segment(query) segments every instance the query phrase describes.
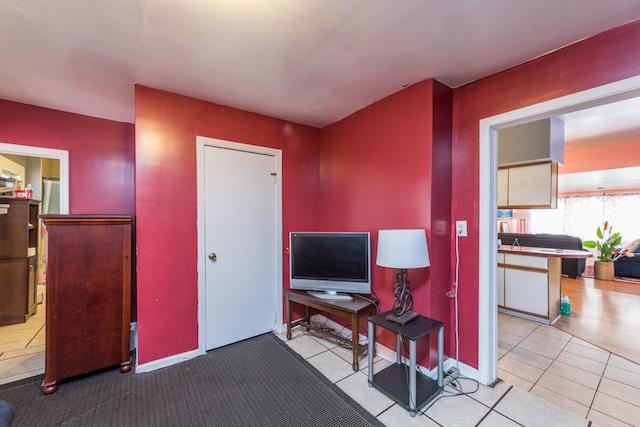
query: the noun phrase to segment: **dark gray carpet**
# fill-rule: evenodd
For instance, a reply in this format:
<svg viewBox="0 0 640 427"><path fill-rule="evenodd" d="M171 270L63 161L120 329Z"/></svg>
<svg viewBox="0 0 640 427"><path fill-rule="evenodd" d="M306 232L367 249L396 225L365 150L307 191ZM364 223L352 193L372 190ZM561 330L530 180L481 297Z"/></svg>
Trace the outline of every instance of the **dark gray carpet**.
<svg viewBox="0 0 640 427"><path fill-rule="evenodd" d="M183 363L151 372L138 374L130 373L123 374L116 369L63 383L53 395L44 396L41 391L41 377L0 387L0 399L12 402L16 409L15 427L26 426L281 426L341 426L350 427L383 425L272 334L266 334L215 350Z"/></svg>

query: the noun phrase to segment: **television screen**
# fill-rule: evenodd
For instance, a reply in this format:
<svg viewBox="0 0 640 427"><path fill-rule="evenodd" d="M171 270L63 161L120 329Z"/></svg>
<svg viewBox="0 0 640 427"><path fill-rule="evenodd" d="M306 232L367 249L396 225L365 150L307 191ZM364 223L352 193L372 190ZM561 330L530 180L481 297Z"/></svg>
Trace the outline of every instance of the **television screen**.
<svg viewBox="0 0 640 427"><path fill-rule="evenodd" d="M368 232L291 232L290 237L290 284L292 289L300 289L325 292L325 294L316 296L325 297L341 292L348 293L371 293L370 266L370 237Z"/></svg>

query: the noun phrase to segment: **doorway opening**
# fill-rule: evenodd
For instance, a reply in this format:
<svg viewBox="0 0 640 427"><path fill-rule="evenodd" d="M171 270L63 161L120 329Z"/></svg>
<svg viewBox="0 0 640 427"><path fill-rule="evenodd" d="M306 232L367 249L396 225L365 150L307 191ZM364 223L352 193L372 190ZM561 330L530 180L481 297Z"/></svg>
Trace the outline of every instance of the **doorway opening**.
<svg viewBox="0 0 640 427"><path fill-rule="evenodd" d="M497 344L498 340L497 311L497 208L497 131L504 128L584 109L640 96L640 75L631 78L572 94L480 120L479 139L479 222L483 226L479 227L479 312L478 335L478 380L484 384L493 383L497 378Z"/></svg>
<svg viewBox="0 0 640 427"><path fill-rule="evenodd" d="M34 189L34 199L41 200L40 209L45 202L45 212L69 214L69 160L68 151L37 147L0 143L0 155L7 159L19 160L19 165L26 164L22 185L32 184ZM25 323L6 326L13 329L16 339L9 343L3 342L4 358L16 358L19 363L11 364L9 371L5 372L0 369L0 384L18 380L40 374L44 371L44 335L45 311L44 304L38 306L34 315L30 316ZM44 173L42 163L56 163L59 168L59 173L54 180L46 179L41 187L42 178L54 174ZM38 284L37 300L46 303L40 300L40 296L44 299L42 288ZM43 263L36 262L37 271L44 272ZM43 254L45 245L38 242L40 249L39 254ZM35 274L36 283L41 282L40 278L41 274ZM37 229L42 228L35 224Z"/></svg>

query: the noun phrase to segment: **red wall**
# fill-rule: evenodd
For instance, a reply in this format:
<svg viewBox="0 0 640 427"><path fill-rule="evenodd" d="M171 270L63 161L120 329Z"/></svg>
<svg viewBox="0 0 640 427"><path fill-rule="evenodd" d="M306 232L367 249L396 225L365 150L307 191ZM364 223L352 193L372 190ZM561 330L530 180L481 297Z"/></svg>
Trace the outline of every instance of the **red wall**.
<svg viewBox="0 0 640 427"><path fill-rule="evenodd" d="M20 145L69 150L69 214L123 214L135 216L134 157L134 125L75 114L8 101L0 100L0 142ZM136 321L136 286L134 277L132 284L132 320Z"/></svg>
<svg viewBox="0 0 640 427"><path fill-rule="evenodd" d="M280 149L283 153L283 248L288 246L288 231L298 229L315 229L318 225L318 182L319 130L146 87L136 85L136 198L138 254L138 361L144 363L195 349L198 345L197 209L196 186L196 135L203 136ZM285 272L288 267L288 259L283 256ZM285 276L284 288L288 288L288 280Z"/></svg>
<svg viewBox="0 0 640 427"><path fill-rule="evenodd" d="M590 38L504 72L455 89L453 101L453 190L452 219L469 219L469 237L460 240L461 262L460 274L461 352L461 361L477 368L478 358L478 270L479 246L478 229L484 225L479 224L477 210L479 202L479 120L488 117L537 103L609 83L640 74L640 56L637 51L640 44L640 22L635 22Z"/></svg>
<svg viewBox="0 0 640 427"><path fill-rule="evenodd" d="M134 125L74 114L8 101L0 100L0 142L65 150L69 150L70 196L70 214L135 214L134 189Z"/></svg>
<svg viewBox="0 0 640 427"><path fill-rule="evenodd" d="M445 321L451 334L451 301L442 295L450 287L454 265L451 220L466 219L470 236L460 240L460 271L461 361L477 368L478 288L478 219L479 119L640 74L640 22L635 22L583 41L494 76L454 89L452 110L445 112L447 101L439 98L447 90L432 80L416 84L374 104L337 123L320 130L144 87L136 87L135 156L132 125L78 115L0 100L0 138L2 142L70 150L70 213L121 213L137 215L138 259L138 287L139 361L143 363L197 348L197 272L195 137L200 135L283 149L283 243L289 230L317 229L370 230L375 238L379 228L418 227L427 229L432 267L410 272L416 310ZM374 288L382 300L382 309L389 309L393 271L374 268ZM453 111L452 146L447 144L446 115ZM443 216L451 202L451 216ZM383 343L393 348L387 336ZM286 256L283 271L289 269ZM453 354L450 342L447 353Z"/></svg>
<svg viewBox="0 0 640 427"><path fill-rule="evenodd" d="M450 301L443 294L450 289L449 226L451 185L450 90L437 82L429 80L412 86L373 104L338 122L322 129L320 163L320 225L322 230L339 231L369 231L372 236L372 261L375 265L378 230L390 228L426 228L431 260L431 268L410 270L409 275L414 302L414 311L448 322ZM393 296L392 287L395 282L395 270L373 266L373 290L380 299L382 312L390 309ZM380 331L378 339L389 348L395 348L395 337L390 333ZM435 233L433 225L437 219L444 233ZM423 348L419 358L425 366L429 364ZM432 153L438 153L438 159L432 157Z"/></svg>

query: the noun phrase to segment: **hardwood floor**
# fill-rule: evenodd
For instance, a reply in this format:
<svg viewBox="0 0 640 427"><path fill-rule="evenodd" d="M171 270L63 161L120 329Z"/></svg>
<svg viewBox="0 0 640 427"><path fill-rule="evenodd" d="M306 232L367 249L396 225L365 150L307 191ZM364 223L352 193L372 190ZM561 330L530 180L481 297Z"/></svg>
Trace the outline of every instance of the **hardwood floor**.
<svg viewBox="0 0 640 427"><path fill-rule="evenodd" d="M568 333L635 363L640 364L640 284L611 281L605 281L582 277L577 279L562 277L561 294L569 296L571 307L571 316L563 316L553 325Z"/></svg>

